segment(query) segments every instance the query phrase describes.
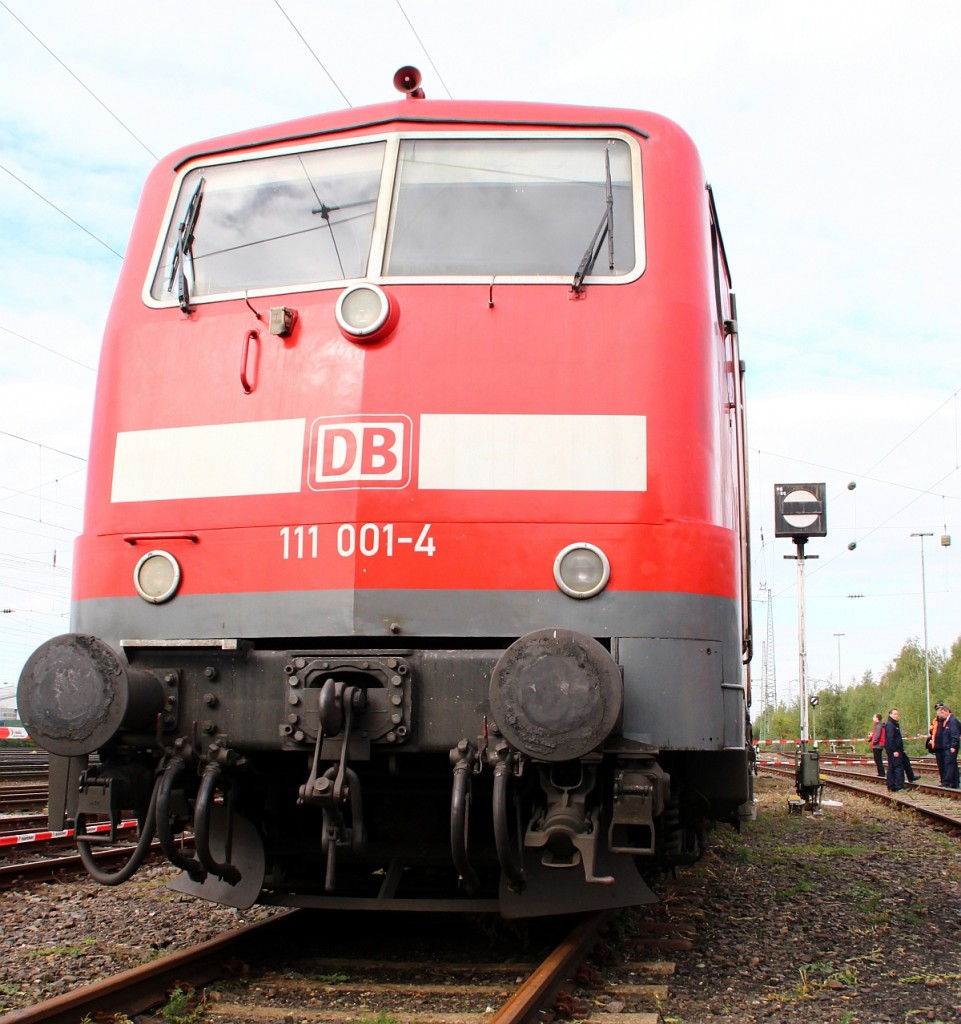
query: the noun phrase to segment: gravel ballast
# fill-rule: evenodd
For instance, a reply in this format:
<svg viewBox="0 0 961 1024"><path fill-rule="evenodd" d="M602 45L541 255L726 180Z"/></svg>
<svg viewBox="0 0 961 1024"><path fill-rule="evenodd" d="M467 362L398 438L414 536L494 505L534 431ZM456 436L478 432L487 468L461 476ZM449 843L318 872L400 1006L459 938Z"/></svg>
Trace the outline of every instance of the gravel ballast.
<svg viewBox="0 0 961 1024"><path fill-rule="evenodd" d="M661 1017L668 1024L730 1024L761 1020L785 1024L878 1024L925 1021L961 1022L961 839L918 822L892 805L826 790L823 814L789 815L790 781L762 777L757 782L758 816L738 833L724 825L711 832L711 850L694 870L703 891L699 907L691 912L698 933L693 949L666 954L678 964ZM154 867L141 870L129 884L105 889L87 878L0 893L0 1012L30 1005L270 914L259 906L242 913L167 891L172 868Z"/></svg>

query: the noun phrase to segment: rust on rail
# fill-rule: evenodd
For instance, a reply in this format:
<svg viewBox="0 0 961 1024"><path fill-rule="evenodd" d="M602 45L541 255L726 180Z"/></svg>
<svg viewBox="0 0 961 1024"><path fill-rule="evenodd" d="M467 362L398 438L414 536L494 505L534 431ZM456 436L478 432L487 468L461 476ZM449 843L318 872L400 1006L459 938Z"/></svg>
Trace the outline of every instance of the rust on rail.
<svg viewBox="0 0 961 1024"><path fill-rule="evenodd" d="M552 952L500 1009L489 1018L488 1024L522 1024L533 1019L538 1010L550 1004L567 979L567 973L575 968L597 941L600 931L613 915L613 911L604 911L589 915L581 920L571 932Z"/></svg>

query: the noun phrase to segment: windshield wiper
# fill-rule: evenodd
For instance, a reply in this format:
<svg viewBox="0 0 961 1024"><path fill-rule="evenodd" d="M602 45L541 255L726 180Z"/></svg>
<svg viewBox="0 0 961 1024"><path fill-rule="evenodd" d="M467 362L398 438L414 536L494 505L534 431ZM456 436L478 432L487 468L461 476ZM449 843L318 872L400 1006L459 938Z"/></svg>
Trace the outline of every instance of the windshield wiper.
<svg viewBox="0 0 961 1024"><path fill-rule="evenodd" d="M183 221L179 224L177 241L171 264L171 269L166 291L170 292L176 279L178 303L185 315L191 313L189 289L185 269L186 260L188 256L193 260L192 246L194 239L194 233L198 218L202 201L205 178L202 177L190 200Z"/></svg>
<svg viewBox="0 0 961 1024"><path fill-rule="evenodd" d="M574 292L579 292L585 277L589 275L596 261L605 237L607 238L608 248L609 270L614 271L613 196L609 150L605 149L605 171L606 181L605 186L606 206L605 211L591 241L586 250L574 275L572 287Z"/></svg>

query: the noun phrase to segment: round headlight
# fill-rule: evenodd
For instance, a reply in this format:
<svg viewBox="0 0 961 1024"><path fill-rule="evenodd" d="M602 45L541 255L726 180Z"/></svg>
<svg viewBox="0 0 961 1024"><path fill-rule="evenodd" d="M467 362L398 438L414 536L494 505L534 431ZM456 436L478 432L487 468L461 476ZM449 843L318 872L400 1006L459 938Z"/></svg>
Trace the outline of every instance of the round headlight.
<svg viewBox="0 0 961 1024"><path fill-rule="evenodd" d="M557 555L554 565L554 577L558 587L567 595L580 599L592 597L604 589L610 577L610 565L606 555L597 547L589 543L579 542L566 547Z"/></svg>
<svg viewBox="0 0 961 1024"><path fill-rule="evenodd" d="M180 583L181 571L177 560L166 551L155 550L147 553L139 560L134 571L134 585L139 595L148 602L157 604L165 602L174 596Z"/></svg>
<svg viewBox="0 0 961 1024"><path fill-rule="evenodd" d="M370 284L357 284L348 288L339 296L336 306L336 318L341 329L350 337L365 339L379 331L386 323L391 310L390 300L381 288Z"/></svg>

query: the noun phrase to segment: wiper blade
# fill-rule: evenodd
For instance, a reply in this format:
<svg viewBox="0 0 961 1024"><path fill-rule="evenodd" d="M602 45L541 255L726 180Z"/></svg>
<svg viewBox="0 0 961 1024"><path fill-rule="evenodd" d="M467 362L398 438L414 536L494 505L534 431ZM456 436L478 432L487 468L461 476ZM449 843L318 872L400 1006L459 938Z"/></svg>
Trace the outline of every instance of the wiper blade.
<svg viewBox="0 0 961 1024"><path fill-rule="evenodd" d="M191 198L184 219L179 225L177 242L171 264L171 269L166 291L170 292L176 279L178 302L184 314L189 314L192 310L189 303L189 288L184 265L188 256L193 259L192 247L194 239L194 234L201 207L205 178L201 177L200 181Z"/></svg>
<svg viewBox="0 0 961 1024"><path fill-rule="evenodd" d="M607 237L609 269L614 271L614 243L613 194L609 150L605 150L605 172L606 182L605 186L606 206L605 211L574 275L572 288L574 292L579 292L585 277L589 275L596 261L605 237Z"/></svg>

